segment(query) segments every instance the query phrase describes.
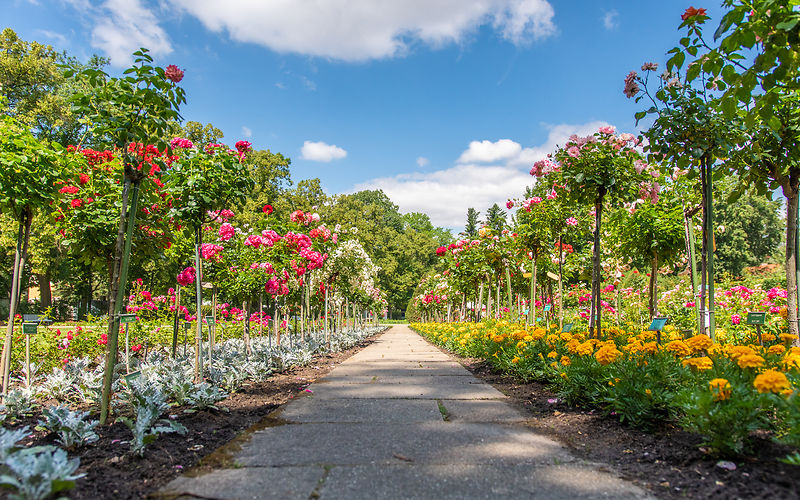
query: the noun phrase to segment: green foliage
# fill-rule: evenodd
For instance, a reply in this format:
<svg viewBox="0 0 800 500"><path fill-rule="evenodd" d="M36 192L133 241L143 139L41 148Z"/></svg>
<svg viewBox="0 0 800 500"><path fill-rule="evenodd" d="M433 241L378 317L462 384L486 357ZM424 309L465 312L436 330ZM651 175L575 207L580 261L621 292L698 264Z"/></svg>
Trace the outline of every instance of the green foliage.
<svg viewBox="0 0 800 500"><path fill-rule="evenodd" d="M506 223L506 215L502 208L495 202L486 212L486 216L485 225L491 228L495 234L500 234L502 231Z"/></svg>
<svg viewBox="0 0 800 500"><path fill-rule="evenodd" d="M744 384L732 381L731 397L720 401L707 384L689 388L679 395L677 401L683 414L682 426L688 430L699 433L705 437L705 444L720 456L730 456L739 454L746 450L749 444L751 432L768 426L763 396L753 392Z"/></svg>
<svg viewBox="0 0 800 500"><path fill-rule="evenodd" d="M135 419L120 416L120 420L133 432L133 439L131 443L131 452L140 456L144 455L145 447L156 439L159 434L175 432L184 435L187 431L183 425L170 419L161 419L161 414L170 408L166 401L168 397L156 388L136 378L127 388L124 398L134 410Z"/></svg>
<svg viewBox="0 0 800 500"><path fill-rule="evenodd" d="M476 238L478 231L478 222L479 212L474 209L475 208L470 207L467 211L467 216L465 229L462 234L467 238Z"/></svg>
<svg viewBox="0 0 800 500"><path fill-rule="evenodd" d="M4 463L10 473L0 475L0 486L12 490L8 498L30 500L42 500L54 494L73 488L76 480L86 474L75 474L81 461L77 458L69 459L65 451L51 446L43 446L21 450L13 453L7 457Z"/></svg>
<svg viewBox="0 0 800 500"><path fill-rule="evenodd" d="M674 355L661 351L646 359L633 355L626 356L618 362L610 364L608 371L609 384L602 399L605 404L606 411L615 413L622 422L626 422L631 426L647 430L652 429L669 417L669 413L675 405L674 401L688 374L687 369L675 363Z"/></svg>
<svg viewBox="0 0 800 500"><path fill-rule="evenodd" d="M43 408L42 415L45 420L39 422L39 425L44 427L49 431L57 433L59 437L58 442L67 449L71 449L95 442L99 439L98 435L94 432L95 427L99 424L99 421L87 421L88 412L80 411L72 411L67 407L61 406Z"/></svg>
<svg viewBox="0 0 800 500"><path fill-rule="evenodd" d="M717 263L720 270L736 277L742 276L745 267L758 265L768 260L773 255L781 241L783 225L778 212L781 207L781 202L768 200L762 196L746 192L734 202L717 204L715 212L715 222L717 226L717 232L715 236Z"/></svg>

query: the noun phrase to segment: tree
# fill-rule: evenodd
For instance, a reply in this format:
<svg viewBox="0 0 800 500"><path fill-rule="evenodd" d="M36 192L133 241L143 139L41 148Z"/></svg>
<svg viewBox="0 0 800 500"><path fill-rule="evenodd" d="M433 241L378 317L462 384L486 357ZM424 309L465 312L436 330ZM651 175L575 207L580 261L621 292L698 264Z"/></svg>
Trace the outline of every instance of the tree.
<svg viewBox="0 0 800 500"><path fill-rule="evenodd" d="M134 64L123 73L127 76L112 79L104 72L95 68L84 69L77 77L93 91L73 95L74 105L92 124L95 137L110 142L122 156L124 169L123 188L115 252L112 284L110 288L108 340L100 419L101 423L106 423L114 367L116 363L119 327L119 317L125 293L132 236L135 224L140 185L144 179L159 171L155 167L146 168L148 156L153 158L153 153L167 150L163 137L170 130L170 123L180 119L179 106L185 102L184 90L176 85L183 77L183 72L173 65L165 69L152 65L153 59L145 48L134 52ZM153 152L147 147L155 147Z"/></svg>
<svg viewBox="0 0 800 500"><path fill-rule="evenodd" d="M377 190L337 196L329 205L319 207L322 220L330 225L337 224L342 237L358 239L370 257L373 263L379 267L378 278L379 288L385 293L390 313L396 315L404 311L420 278L436 264L435 250L439 245L434 237L409 227L404 216L399 213L399 209L381 190Z"/></svg>
<svg viewBox="0 0 800 500"><path fill-rule="evenodd" d="M600 239L603 207L606 200L612 205L641 198L657 201L660 186L654 177L658 177L658 173L645 164L636 148L638 141L632 134L615 135L614 127L600 127L599 132L587 137L572 136L566 144L555 153L554 157L560 164L554 164L549 160L543 160L535 163L530 174L538 176L555 175L557 184L565 187L564 196L574 203L585 203L589 200L593 201L595 216L592 285L592 312L589 325L596 328L597 338L601 336L601 309L600 288L601 284Z"/></svg>
<svg viewBox="0 0 800 500"><path fill-rule="evenodd" d="M722 94L716 102L716 109L728 120L743 120L746 132L735 148L728 148L732 153L731 167L741 177L742 186L733 196L741 194L746 186L754 187L757 193L771 196L771 192L780 187L786 199L786 237L785 264L787 284L788 328L790 334L798 335L798 309L800 298L797 287L800 280L800 260L798 228L798 200L800 196L800 109L800 77L800 59L797 48L800 17L796 3L776 0L723 0L723 6L730 9L723 17L714 33L715 47L703 37L702 26L708 18L704 9L686 10L683 26L690 26L692 38L684 38L671 60L679 69L688 58L687 80L700 82L707 89L718 89Z"/></svg>
<svg viewBox="0 0 800 500"><path fill-rule="evenodd" d="M477 237L478 229L478 222L479 212L474 209L475 208L470 207L467 211L467 220L464 232L462 233L465 237L472 238Z"/></svg>
<svg viewBox="0 0 800 500"><path fill-rule="evenodd" d="M494 234L500 235L506 223L506 215L502 208L495 202L487 211L485 224L491 228Z"/></svg>
<svg viewBox="0 0 800 500"><path fill-rule="evenodd" d="M17 243L13 270L8 322L1 360L3 393L8 391L11 358L12 336L16 311L22 286L21 279L27 258L33 217L38 210L46 206L52 198L55 184L69 168L72 155L58 146L38 139L18 121L8 115L0 116L0 211L8 211L18 224ZM4 104L0 98L0 107Z"/></svg>
<svg viewBox="0 0 800 500"><path fill-rule="evenodd" d="M627 209L619 209L612 217L613 232L619 241L621 254L626 255L634 266L650 270L649 295L649 313L651 318L658 315L658 276L660 267L673 264L683 253L685 244L683 209L674 191L664 190L656 204L644 203L633 209L632 215Z"/></svg>

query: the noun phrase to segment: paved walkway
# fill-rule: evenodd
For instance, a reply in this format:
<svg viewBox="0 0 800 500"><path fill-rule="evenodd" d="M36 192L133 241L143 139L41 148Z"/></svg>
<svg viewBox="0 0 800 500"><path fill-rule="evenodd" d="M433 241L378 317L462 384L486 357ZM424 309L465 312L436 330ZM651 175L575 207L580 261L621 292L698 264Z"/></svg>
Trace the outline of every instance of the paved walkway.
<svg viewBox="0 0 800 500"><path fill-rule="evenodd" d="M395 326L372 344L331 371L328 376L309 387L312 392L289 403L272 415L279 424L255 431L234 457L234 468L218 470L198 477L177 477L161 493L180 498L248 499L252 498L345 499L421 498L452 499L491 498L646 498L645 492L592 464L583 463L555 441L532 432L522 424L526 418L506 402L506 396L484 383L405 326Z"/></svg>

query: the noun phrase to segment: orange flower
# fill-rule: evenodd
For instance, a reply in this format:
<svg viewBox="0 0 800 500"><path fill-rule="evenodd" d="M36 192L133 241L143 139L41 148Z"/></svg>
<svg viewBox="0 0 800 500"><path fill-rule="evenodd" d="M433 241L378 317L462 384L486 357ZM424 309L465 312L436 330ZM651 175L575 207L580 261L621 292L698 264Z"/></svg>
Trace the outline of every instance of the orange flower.
<svg viewBox="0 0 800 500"><path fill-rule="evenodd" d="M709 387L712 392L714 396L714 401L721 401L729 399L731 395L732 391L730 383L727 379L719 378L714 378L709 383Z"/></svg>
<svg viewBox="0 0 800 500"><path fill-rule="evenodd" d="M753 384L760 394L770 392L777 393L781 393L789 389L791 384L784 373L774 370L767 370L756 376Z"/></svg>

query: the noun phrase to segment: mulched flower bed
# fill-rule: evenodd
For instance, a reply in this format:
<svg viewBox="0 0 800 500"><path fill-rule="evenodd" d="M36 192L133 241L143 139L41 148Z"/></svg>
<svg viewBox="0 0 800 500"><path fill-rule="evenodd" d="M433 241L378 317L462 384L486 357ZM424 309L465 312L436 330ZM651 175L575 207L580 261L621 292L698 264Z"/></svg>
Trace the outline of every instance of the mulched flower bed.
<svg viewBox="0 0 800 500"><path fill-rule="evenodd" d="M606 464L623 477L633 481L659 498L709 498L800 499L800 468L777 461L791 452L791 448L777 444L766 438L757 437L750 456L724 460L709 456L700 449L701 437L668 424L657 432L649 433L630 428L611 416L604 416L601 412L571 407L560 402L557 396L538 383L523 383L511 377L499 373L483 360L459 357L451 354L478 378L492 385L511 398L513 404L531 416L528 426L557 440L569 448L579 457L588 461Z"/></svg>
<svg viewBox="0 0 800 500"><path fill-rule="evenodd" d="M100 441L69 455L79 457L82 463L78 471L87 475L76 482L76 487L66 492L66 496L75 499L138 499L146 497L166 484L186 469L192 468L199 470L220 465L220 456L213 451L233 440L242 432L253 426L257 426L270 413L302 391L311 383L331 371L334 367L371 343L377 337L370 337L349 350L318 357L309 365L290 369L285 373L273 375L268 381L250 384L216 405L227 408L229 412L204 410L193 413L183 413L179 407L171 412L188 430L187 435L163 434L150 444L141 458L128 454L131 432L122 422L116 422L108 426L95 428ZM55 444L55 435L49 435L44 432L34 432L34 438L22 442L27 446ZM38 418L32 417L18 421L13 427L28 425L32 428L36 426Z"/></svg>

